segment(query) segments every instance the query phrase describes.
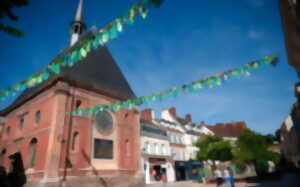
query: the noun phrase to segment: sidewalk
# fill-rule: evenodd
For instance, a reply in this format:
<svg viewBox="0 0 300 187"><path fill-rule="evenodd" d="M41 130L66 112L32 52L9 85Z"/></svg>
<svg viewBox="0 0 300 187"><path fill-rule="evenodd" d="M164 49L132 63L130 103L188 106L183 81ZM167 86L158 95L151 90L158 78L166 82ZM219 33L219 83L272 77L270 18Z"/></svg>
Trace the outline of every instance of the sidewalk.
<svg viewBox="0 0 300 187"><path fill-rule="evenodd" d="M201 184L190 181L186 181L182 182L177 182L169 183L168 182L167 187L214 187L217 185L215 184ZM245 182L237 182L239 183L235 183L235 187L245 187L247 186ZM155 183L157 184L147 184L146 187L159 187L162 185L159 183Z"/></svg>

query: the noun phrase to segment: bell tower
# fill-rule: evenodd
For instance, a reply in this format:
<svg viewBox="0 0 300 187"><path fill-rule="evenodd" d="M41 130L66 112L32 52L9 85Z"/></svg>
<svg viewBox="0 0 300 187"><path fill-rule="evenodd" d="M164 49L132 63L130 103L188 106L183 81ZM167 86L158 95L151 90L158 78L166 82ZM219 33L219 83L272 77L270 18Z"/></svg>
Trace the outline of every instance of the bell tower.
<svg viewBox="0 0 300 187"><path fill-rule="evenodd" d="M80 0L78 6L74 21L71 22L71 31L70 46L74 45L77 41L82 33L84 33L84 32L86 28L85 24L83 20L83 0Z"/></svg>

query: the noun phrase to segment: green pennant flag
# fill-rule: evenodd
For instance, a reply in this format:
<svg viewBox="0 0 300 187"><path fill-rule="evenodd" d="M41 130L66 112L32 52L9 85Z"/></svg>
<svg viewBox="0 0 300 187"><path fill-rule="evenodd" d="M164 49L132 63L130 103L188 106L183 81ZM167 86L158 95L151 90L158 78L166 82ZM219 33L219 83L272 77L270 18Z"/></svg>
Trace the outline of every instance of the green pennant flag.
<svg viewBox="0 0 300 187"><path fill-rule="evenodd" d="M60 66L61 65L57 64L54 63L50 65L50 68L53 73L58 74L60 73Z"/></svg>
<svg viewBox="0 0 300 187"><path fill-rule="evenodd" d="M84 58L86 58L87 54L87 51L83 48L81 48L80 51L81 56Z"/></svg>
<svg viewBox="0 0 300 187"><path fill-rule="evenodd" d="M254 62L253 64L253 68L256 69L257 69L261 66L260 65L258 62Z"/></svg>
<svg viewBox="0 0 300 187"><path fill-rule="evenodd" d="M145 19L146 18L148 14L148 10L147 7L143 6L139 8L139 11L143 19Z"/></svg>
<svg viewBox="0 0 300 187"><path fill-rule="evenodd" d="M92 41L89 41L84 48L87 53L91 52L92 48Z"/></svg>
<svg viewBox="0 0 300 187"><path fill-rule="evenodd" d="M123 28L121 20L120 20L116 23L118 32L122 32Z"/></svg>
<svg viewBox="0 0 300 187"><path fill-rule="evenodd" d="M36 77L34 76L30 77L27 81L26 84L28 87L32 87L35 86L35 85L37 81Z"/></svg>
<svg viewBox="0 0 300 187"><path fill-rule="evenodd" d="M21 85L22 84L18 83L11 88L16 92L20 91L21 87Z"/></svg>
<svg viewBox="0 0 300 187"><path fill-rule="evenodd" d="M112 105L112 109L114 112L118 112L121 108L121 107L120 103L115 103L117 104Z"/></svg>
<svg viewBox="0 0 300 187"><path fill-rule="evenodd" d="M110 37L108 31L104 31L102 34L102 42L105 43L109 41Z"/></svg>
<svg viewBox="0 0 300 187"><path fill-rule="evenodd" d="M117 37L118 33L116 24L114 24L111 29L110 31L110 35L111 39L115 39Z"/></svg>
<svg viewBox="0 0 300 187"><path fill-rule="evenodd" d="M45 70L44 70L41 76L42 76L42 80L47 80L49 77L49 73L47 69Z"/></svg>
<svg viewBox="0 0 300 187"><path fill-rule="evenodd" d="M163 2L165 0L151 0L151 2L154 6L155 8L159 8Z"/></svg>

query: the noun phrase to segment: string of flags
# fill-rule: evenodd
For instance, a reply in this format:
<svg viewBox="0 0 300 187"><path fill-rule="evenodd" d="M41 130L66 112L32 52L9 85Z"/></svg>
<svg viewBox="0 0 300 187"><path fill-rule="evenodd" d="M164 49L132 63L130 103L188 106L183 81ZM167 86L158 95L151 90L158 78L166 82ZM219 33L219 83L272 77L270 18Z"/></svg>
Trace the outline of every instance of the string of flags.
<svg viewBox="0 0 300 187"><path fill-rule="evenodd" d="M14 85L10 87L0 90L0 99L1 101L5 100L9 97L14 96L19 92L23 92L25 89L33 87L47 80L52 76L61 73L61 67L68 66L66 67L71 67L82 60L87 56L89 52L100 47L104 45L109 41L116 38L120 32L122 32L126 25L133 25L138 15L140 15L144 20L147 16L149 11L150 5L156 8L160 7L164 0L141 0L135 4L133 4L125 14L124 16L120 16L110 23L105 26L104 28L100 29L96 35L90 38L83 40L79 45L74 47L74 49L62 56L57 57L45 68L37 72L32 76L25 80L21 81Z"/></svg>
<svg viewBox="0 0 300 187"><path fill-rule="evenodd" d="M278 62L278 58L275 56L266 56L261 59L251 62L247 64L242 67L234 68L229 70L201 80L196 81L163 91L148 95L135 98L130 100L117 102L109 105L103 105L90 108L73 110L72 113L73 116L79 116L96 115L102 111L109 110L115 112L119 111L122 108L132 109L133 107L142 105L143 104L148 104L152 103L156 101L162 101L172 96L176 97L184 93L192 93L204 88L212 88L216 86L221 86L223 82L228 80L228 79L233 77L240 78L244 76L248 76L254 71L267 65L271 65L275 66Z"/></svg>

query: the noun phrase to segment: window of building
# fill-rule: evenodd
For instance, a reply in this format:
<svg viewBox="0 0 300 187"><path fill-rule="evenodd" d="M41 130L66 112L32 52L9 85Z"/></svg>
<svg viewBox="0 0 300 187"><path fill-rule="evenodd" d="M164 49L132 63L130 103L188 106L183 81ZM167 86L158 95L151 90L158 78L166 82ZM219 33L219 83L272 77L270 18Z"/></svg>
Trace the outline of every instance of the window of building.
<svg viewBox="0 0 300 187"><path fill-rule="evenodd" d="M4 129L5 125L4 123L0 123L0 135L2 131Z"/></svg>
<svg viewBox="0 0 300 187"><path fill-rule="evenodd" d="M158 147L157 143L154 143L154 149L153 153L157 154L158 152Z"/></svg>
<svg viewBox="0 0 300 187"><path fill-rule="evenodd" d="M4 160L6 156L6 149L5 148L3 149L2 150L0 154L0 165L2 165L3 167L4 163Z"/></svg>
<svg viewBox="0 0 300 187"><path fill-rule="evenodd" d="M74 132L72 138L71 150L74 151L78 150L79 146L79 133L78 132Z"/></svg>
<svg viewBox="0 0 300 187"><path fill-rule="evenodd" d="M150 147L149 142L145 142L145 151L148 153L150 153Z"/></svg>
<svg viewBox="0 0 300 187"><path fill-rule="evenodd" d="M131 154L130 149L130 144L129 139L126 139L125 141L126 155L128 157L130 157L130 152Z"/></svg>
<svg viewBox="0 0 300 187"><path fill-rule="evenodd" d="M6 129L6 134L8 137L10 133L10 129L9 125Z"/></svg>
<svg viewBox="0 0 300 187"><path fill-rule="evenodd" d="M162 152L162 147L159 143L157 146L157 154L161 154Z"/></svg>
<svg viewBox="0 0 300 187"><path fill-rule="evenodd" d="M165 155L166 155L166 149L164 144L161 145L162 150L162 154Z"/></svg>
<svg viewBox="0 0 300 187"><path fill-rule="evenodd" d="M175 142L175 138L174 135L171 134L170 138L171 136L171 142L174 143Z"/></svg>
<svg viewBox="0 0 300 187"><path fill-rule="evenodd" d="M76 109L79 109L80 105L81 107L82 101L81 100L77 100L75 105Z"/></svg>
<svg viewBox="0 0 300 187"><path fill-rule="evenodd" d="M75 25L74 29L74 33L79 33L79 25Z"/></svg>
<svg viewBox="0 0 300 187"><path fill-rule="evenodd" d="M112 140L102 139L94 139L94 158L99 159L113 159L113 142Z"/></svg>
<svg viewBox="0 0 300 187"><path fill-rule="evenodd" d="M150 145L150 152L151 154L155 153L155 148L153 144L151 142Z"/></svg>
<svg viewBox="0 0 300 187"><path fill-rule="evenodd" d="M29 168L34 168L35 166L36 159L37 149L37 144L38 142L36 138L34 138L30 141L29 148Z"/></svg>
<svg viewBox="0 0 300 187"><path fill-rule="evenodd" d="M108 133L112 130L113 126L113 119L110 113L106 112L102 112L100 113L95 116L96 128L100 133Z"/></svg>
<svg viewBox="0 0 300 187"><path fill-rule="evenodd" d="M35 123L38 124L40 123L41 117L41 111L40 110L36 112L35 115Z"/></svg>
<svg viewBox="0 0 300 187"><path fill-rule="evenodd" d="M22 129L24 128L24 120L25 122L23 115L21 118L20 116L19 123L19 128Z"/></svg>

